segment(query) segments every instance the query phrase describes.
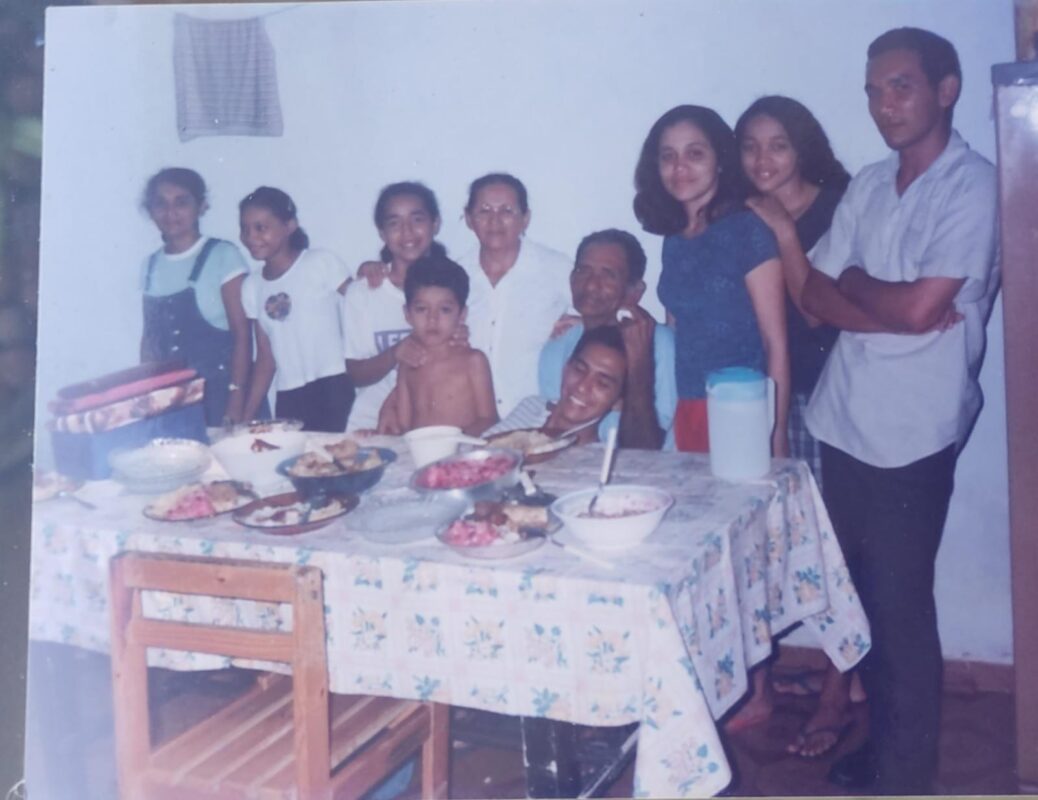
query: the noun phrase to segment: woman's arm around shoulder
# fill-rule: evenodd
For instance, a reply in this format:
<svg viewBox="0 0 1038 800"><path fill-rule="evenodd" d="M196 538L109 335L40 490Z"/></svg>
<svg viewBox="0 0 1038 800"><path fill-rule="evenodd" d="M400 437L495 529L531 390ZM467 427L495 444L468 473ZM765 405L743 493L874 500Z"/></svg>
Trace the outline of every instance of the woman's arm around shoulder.
<svg viewBox="0 0 1038 800"><path fill-rule="evenodd" d="M230 387L227 406L224 412L224 417L232 422L243 421L249 370L252 358L252 327L242 304L242 285L245 279L245 274L238 274L222 284L221 295L227 318L229 330L232 336L232 348L230 368Z"/></svg>
<svg viewBox="0 0 1038 800"><path fill-rule="evenodd" d="M254 323L253 327L256 338L256 360L249 383L248 393L243 412L243 418L247 420L254 418L263 400L270 388L276 369L270 342L266 334L258 323Z"/></svg>

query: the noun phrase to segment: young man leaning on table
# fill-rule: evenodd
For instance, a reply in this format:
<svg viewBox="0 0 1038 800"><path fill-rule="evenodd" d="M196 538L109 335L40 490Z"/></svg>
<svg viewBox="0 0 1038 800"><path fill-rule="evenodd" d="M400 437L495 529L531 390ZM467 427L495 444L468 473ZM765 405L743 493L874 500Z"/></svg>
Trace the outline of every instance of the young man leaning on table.
<svg viewBox="0 0 1038 800"><path fill-rule="evenodd" d="M614 328L619 332L627 361L627 377L622 399L623 413L609 412L597 430L600 439L610 428L619 425L619 441L622 446L648 449L673 448L672 424L677 401L674 361L674 337L671 328L657 324L638 304L645 289L646 256L638 240L630 233L615 228L589 233L578 246L570 280L573 306L580 316L578 322L547 343L541 351L538 368L539 392L547 398L559 398L565 368L585 333L601 327Z"/></svg>
<svg viewBox="0 0 1038 800"><path fill-rule="evenodd" d="M598 425L605 416L619 407L628 379L628 363L624 339L616 326L602 326L583 333L563 369L560 394L557 401L540 395L532 395L522 399L504 419L487 430L483 435L490 436L522 429L538 429L552 436L558 436L579 427L580 431L576 435L578 444L585 444L598 440Z"/></svg>
<svg viewBox="0 0 1038 800"><path fill-rule="evenodd" d="M934 564L952 490L956 459L982 403L978 377L984 347L986 322L997 290L995 173L991 164L971 150L950 124L963 79L954 46L930 31L904 27L880 35L869 47L865 86L870 114L893 155L857 174L836 210L831 229L806 258L800 248L793 223L778 204L761 197L747 201L763 218L774 220L790 295L807 318L832 324L841 331L806 413L808 429L822 444L823 495L873 632L873 644L861 667L870 710L870 743L834 763L830 780L878 794L924 794L932 792L937 763L942 665L934 598Z"/></svg>

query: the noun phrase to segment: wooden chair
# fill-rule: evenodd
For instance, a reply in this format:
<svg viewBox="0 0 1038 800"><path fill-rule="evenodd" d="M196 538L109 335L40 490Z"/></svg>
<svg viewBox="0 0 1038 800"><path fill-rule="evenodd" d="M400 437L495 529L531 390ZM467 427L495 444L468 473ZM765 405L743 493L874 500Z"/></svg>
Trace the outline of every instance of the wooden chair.
<svg viewBox="0 0 1038 800"><path fill-rule="evenodd" d="M448 706L350 694L329 696L321 570L316 567L125 552L111 561L112 661L117 759L121 798L295 798L299 800L356 799L421 750L422 798L447 797ZM290 664L292 677L267 673L247 692L200 723L154 748L150 742L146 649L165 648ZM142 615L141 593L147 590L291 604L292 631L272 631L153 619Z"/></svg>

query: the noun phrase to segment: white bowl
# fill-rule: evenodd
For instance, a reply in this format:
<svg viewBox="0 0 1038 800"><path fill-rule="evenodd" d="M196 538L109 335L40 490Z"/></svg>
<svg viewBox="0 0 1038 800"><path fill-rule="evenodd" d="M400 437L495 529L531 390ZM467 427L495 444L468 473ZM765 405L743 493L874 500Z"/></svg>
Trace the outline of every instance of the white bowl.
<svg viewBox="0 0 1038 800"><path fill-rule="evenodd" d="M195 480L202 475L211 463L211 457L206 445L195 440L172 438L156 438L140 448L116 450L110 453L108 459L113 471L114 479L124 484L130 492L148 494L168 491Z"/></svg>
<svg viewBox="0 0 1038 800"><path fill-rule="evenodd" d="M460 427L445 425L438 425L414 429L402 435L409 448L416 468L421 468L436 461L454 455L457 451L460 443L461 431Z"/></svg>
<svg viewBox="0 0 1038 800"><path fill-rule="evenodd" d="M250 433L247 428L228 435L210 446L211 452L232 479L253 484L257 488L273 486L286 480L275 471L278 464L302 453L309 434L303 431L285 430L273 430L261 433ZM275 449L267 449L264 445L272 445Z"/></svg>
<svg viewBox="0 0 1038 800"><path fill-rule="evenodd" d="M592 516L587 515L588 507L597 489L580 490L560 497L551 506L551 512L561 520L570 533L588 547L599 550L623 550L638 545L657 529L667 511L674 504L674 499L669 493L651 486L628 484L606 485L599 496Z"/></svg>

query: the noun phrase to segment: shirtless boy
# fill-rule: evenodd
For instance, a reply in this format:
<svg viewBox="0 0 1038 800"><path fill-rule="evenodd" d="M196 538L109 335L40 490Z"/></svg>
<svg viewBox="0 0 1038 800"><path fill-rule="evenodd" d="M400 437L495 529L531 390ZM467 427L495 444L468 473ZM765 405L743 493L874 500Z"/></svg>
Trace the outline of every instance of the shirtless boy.
<svg viewBox="0 0 1038 800"><path fill-rule="evenodd" d="M464 321L469 288L468 276L463 268L443 255L430 254L412 264L405 279L405 316L412 329L412 335L425 351L418 366L402 364L398 367L396 390L388 402L395 403L399 433L430 425L456 425L469 435L478 435L498 420L489 362L483 352L464 346L450 345L451 336ZM380 430L385 433L398 431Z"/></svg>

